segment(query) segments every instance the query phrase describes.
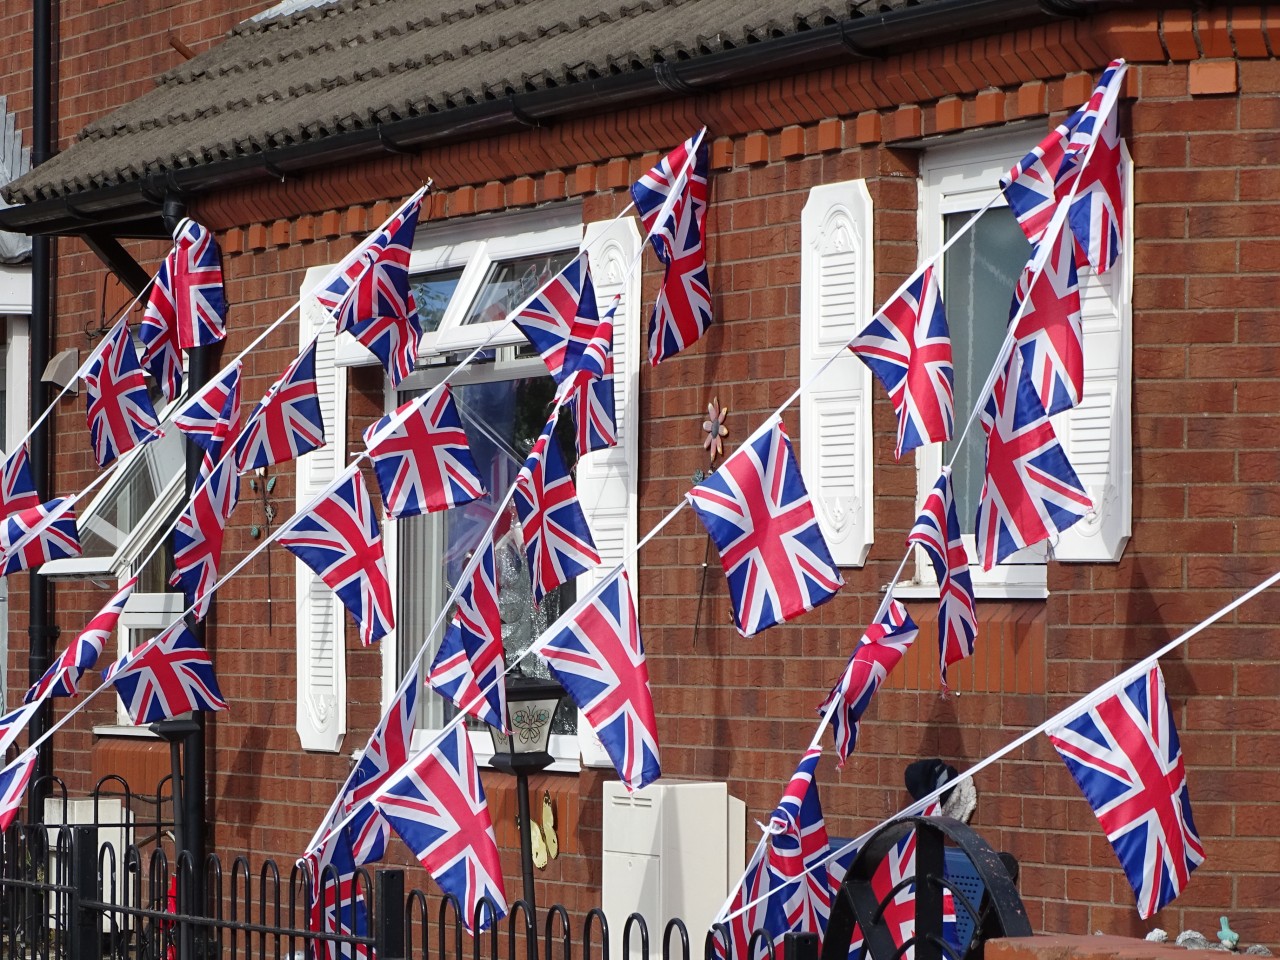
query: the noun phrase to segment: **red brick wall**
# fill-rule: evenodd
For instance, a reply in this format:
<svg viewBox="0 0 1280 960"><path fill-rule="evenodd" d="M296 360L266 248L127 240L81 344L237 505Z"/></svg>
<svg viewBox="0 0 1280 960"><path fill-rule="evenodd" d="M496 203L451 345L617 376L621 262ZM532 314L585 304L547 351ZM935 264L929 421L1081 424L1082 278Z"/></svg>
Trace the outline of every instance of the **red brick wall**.
<svg viewBox="0 0 1280 960"><path fill-rule="evenodd" d="M875 203L876 295L887 296L917 261L915 152L886 142L1060 112L1084 99L1099 65L1118 53L1134 58L1124 122L1136 167L1134 536L1120 564L1051 565L1049 601L981 604L983 659L955 671L960 695L941 698L930 681L929 632L869 713L857 754L841 772L827 759L819 776L831 833L854 835L902 804L901 769L913 758L938 754L965 768L1229 600L1269 572L1280 527L1271 418L1280 404L1275 256L1274 113L1280 78L1257 13L1239 9L1228 27L1221 13L1133 11L836 70L694 98L651 111L582 120L520 134L199 199L199 214L221 231L232 311L227 357L291 305L305 266L334 261L426 175L436 177L433 220L581 195L589 221L623 209L626 184L701 120L715 135L711 257L718 323L698 347L642 375L641 533L678 502L703 459L699 418L712 394L730 407L731 442L742 438L796 387L800 209L812 185L863 176ZM731 627L723 580L713 563L699 607L705 536L688 513L641 554L640 607L668 775L726 779L754 820L768 813L817 723L813 712L877 604L913 518L914 465L893 463L891 410L876 397L876 546L837 600L793 624L744 642ZM1224 911L1246 941L1279 941L1275 759L1280 750L1270 646L1277 601L1263 596L1163 665L1189 765L1193 802L1209 858L1181 899L1154 923L1211 929ZM222 592L209 638L232 710L211 724L212 817L218 849L294 857L347 772L345 757L301 754L293 731L290 557L272 550ZM1022 888L1036 930L1133 933L1143 928L1105 837L1043 739L980 777L977 829L1023 862ZM538 895L586 906L599 885L600 773L550 780L571 838ZM102 269L76 240L61 242L58 346L86 346L82 329L96 322ZM348 640L348 749L361 741L379 713L379 654ZM58 411L59 492L74 490L91 475L80 399ZM59 770L95 772L89 723L109 720L115 707L100 703L57 740ZM261 391L297 350L290 323L248 359L246 397ZM1208 82L1189 60L1230 57L1227 35L1240 55L1239 94L1192 95ZM59 587L59 621L68 632L81 625L105 594L71 584ZM354 376L350 437L381 409L377 377ZM227 540L228 563L250 550L256 503L247 495ZM500 816L508 878L517 877L508 814ZM283 468L273 498L285 510L292 501L292 470ZM496 810L513 810L509 785L490 777ZM274 629L263 623L261 598L276 599ZM149 269L161 252L155 245L137 251ZM649 262L645 293L651 298L659 275ZM929 621L930 603L915 602L912 614Z"/></svg>

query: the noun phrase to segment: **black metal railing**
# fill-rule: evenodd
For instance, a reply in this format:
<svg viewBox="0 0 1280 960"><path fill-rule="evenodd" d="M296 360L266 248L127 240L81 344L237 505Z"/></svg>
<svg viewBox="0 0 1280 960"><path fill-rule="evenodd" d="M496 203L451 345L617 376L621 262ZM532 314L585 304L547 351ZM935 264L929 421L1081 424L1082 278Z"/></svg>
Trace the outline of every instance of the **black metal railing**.
<svg viewBox="0 0 1280 960"><path fill-rule="evenodd" d="M560 904L543 910L538 924L523 899L511 904L507 916L474 938L467 934L458 900L406 889L403 869L358 870L352 880L339 884L335 876L323 875L318 887L318 909L349 910L354 900L363 904L364 922L334 934L313 909L303 871L295 866L284 872L271 859L254 866L243 856L225 864L216 853L206 856L201 884L197 884L193 864L184 853L174 862L163 847L144 853L132 843L120 850L102 841L95 825L28 826L15 824L3 834L4 869L0 881L4 910L0 920L0 957L59 960L338 960L427 958L445 960L610 960L610 924L598 908L576 919ZM691 960L691 937L683 921L672 918L663 929L659 947L644 918L635 913L622 922L623 955L634 960ZM481 902L473 922L496 906ZM193 902L196 889L204 892L204 903Z"/></svg>
<svg viewBox="0 0 1280 960"><path fill-rule="evenodd" d="M656 928L638 913L622 918L619 931L599 908L575 918L560 904L533 913L522 899L511 905L507 916L471 938L457 899L407 888L403 869L359 870L341 882L331 868L320 875L312 897L305 872L297 864L284 871L269 858L255 866L243 855L228 861L210 853L198 867L185 852L173 859L160 791L141 806L152 819L121 824L117 807L98 823L13 825L0 836L0 960L375 960L610 960L611 945L626 960L716 960L818 960L819 939L811 934L788 934L776 948L764 930L755 932L746 946L730 944L726 925L692 931L677 917ZM866 957L895 960L905 954L959 960L993 936L1030 932L1008 869L972 831L946 818L915 818L880 830L853 862L835 899L823 953L828 960L845 960L857 927L866 935ZM897 944L886 934L884 909L898 889L872 895L870 881L883 853L908 829L918 830L917 889L914 938ZM966 943L948 944L941 934L941 889L959 889L943 868L943 837L978 870L986 890L973 900L960 894L956 905L974 915ZM494 903L479 903L471 927L497 912ZM936 900L937 916L921 916L920 907ZM326 910L343 917L343 924L324 921Z"/></svg>

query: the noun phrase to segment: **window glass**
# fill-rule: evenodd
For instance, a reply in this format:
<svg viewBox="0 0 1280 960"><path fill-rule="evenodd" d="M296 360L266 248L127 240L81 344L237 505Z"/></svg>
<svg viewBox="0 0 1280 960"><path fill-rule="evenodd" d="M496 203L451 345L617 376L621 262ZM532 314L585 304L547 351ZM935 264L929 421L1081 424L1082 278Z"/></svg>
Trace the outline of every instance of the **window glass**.
<svg viewBox="0 0 1280 960"><path fill-rule="evenodd" d="M397 521L400 661L404 665L413 657L493 519L496 504L504 498L541 430L552 405L555 385L549 376L543 375L456 386L452 389L466 429L476 465L491 495L449 511ZM567 584L545 596L541 605L535 608L514 504L509 503L495 530L495 555L503 640L508 664L513 663L573 600L573 584ZM435 695L425 697L423 719L427 727L437 727L456 713L454 706ZM553 723L553 734L573 734L578 716L566 697ZM563 424L555 436L568 465L574 465L573 443ZM528 675L547 676L546 664L535 656L522 661L520 669ZM443 629L430 639L434 651L443 633ZM416 394L401 392L400 403Z"/></svg>
<svg viewBox="0 0 1280 960"><path fill-rule="evenodd" d="M500 321L519 306L543 284L565 266L577 255L575 250L496 261L489 266L486 276L462 323L467 325Z"/></svg>
<svg viewBox="0 0 1280 960"><path fill-rule="evenodd" d="M423 275L412 278L411 285L424 334L437 332L446 309L457 288L463 269L457 268Z"/></svg>
<svg viewBox="0 0 1280 960"><path fill-rule="evenodd" d="M181 433L169 425L161 438L143 445L139 454L125 468L125 474L79 521L83 558L113 558L161 497L163 492L184 469L184 451Z"/></svg>
<svg viewBox="0 0 1280 960"><path fill-rule="evenodd" d="M1032 251L1009 208L1001 206L987 210L972 228L946 252L943 267L943 298L952 340L954 372L954 395L957 438L974 406L992 368L1006 334L1009 310L1015 284ZM975 517L983 479L985 450L980 427L975 423L964 443L954 466L953 481L957 512L963 527ZM943 215L944 236L949 241L971 217L972 212L956 212ZM953 440L943 445L943 462L949 461L955 449Z"/></svg>
<svg viewBox="0 0 1280 960"><path fill-rule="evenodd" d="M181 592L179 588L171 587L168 582L173 570L172 553L170 549L154 550L153 555L148 558L144 555L138 559L147 561L140 569L135 562L134 569L139 577L135 588L135 593L146 593L151 594ZM165 522L162 529L169 530L177 519L178 511L176 509ZM153 544L149 544L147 552L151 553Z"/></svg>

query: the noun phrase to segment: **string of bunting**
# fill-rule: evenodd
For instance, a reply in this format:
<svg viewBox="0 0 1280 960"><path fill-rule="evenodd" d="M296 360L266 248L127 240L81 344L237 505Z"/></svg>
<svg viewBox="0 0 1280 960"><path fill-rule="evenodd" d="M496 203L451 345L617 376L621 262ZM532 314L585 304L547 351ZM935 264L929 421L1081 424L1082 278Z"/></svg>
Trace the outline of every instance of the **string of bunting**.
<svg viewBox="0 0 1280 960"><path fill-rule="evenodd" d="M1004 193L1036 249L1022 277L1001 352L955 446L961 447L975 418L988 434L988 474L978 513L979 557L986 568L1081 518L1090 505L1047 419L1079 402L1082 390L1077 261L1103 273L1119 251L1121 201L1099 176L1088 181L1084 212L1075 201L1099 142L1112 149L1122 61L1110 67L1090 102L1012 171ZM550 436L563 403L575 406L580 456L609 442L608 432L583 429L607 373L612 344L611 312L599 317L584 252L505 319L518 325L542 355L559 389L550 419L481 541L425 640L429 641L457 600L453 635L464 655L436 678L472 709L500 717L501 645L478 612L473 630L459 625L464 606L480 612L485 596L495 597L491 539L510 500L515 499L536 599L599 562L569 475ZM452 432L443 498L423 506L427 486L396 497L382 484L389 517L452 507L483 495L447 385L497 335L497 330L430 390L366 431L366 449L315 498L220 579L215 573L222 540L206 546L207 520L185 515L195 575L183 584L194 600L185 612L202 616L210 594L276 539L319 573L354 615L365 643L375 642L394 626L380 534L358 466L369 458L383 481L378 447L402 439L401 475L414 428ZM834 356L635 546L637 552L689 503L721 553L740 633L748 637L828 601L844 583L822 538L779 415L833 362ZM656 727L631 593L620 563L529 648L545 659L607 747L624 782L639 787L659 775ZM439 777L483 808L482 789L457 719L411 759L412 709L398 693L370 743L383 754L398 715L403 758L344 786L304 857L316 880L328 869L343 877L378 846L365 843L336 851L358 814L385 843L387 822L395 826L441 884L471 907L501 892L500 871L459 883L454 866L432 864L432 849L387 799L409 788L429 798ZM670 154L632 188L633 201L666 274L650 321L649 354L654 365L699 340L712 321L704 242L708 196L705 129ZM905 282L850 346L884 383L899 415L897 454L950 437L952 428L950 343L933 268L945 247ZM237 472L298 456L325 442L314 387L314 340L265 395L239 437L238 358L199 397L209 437L200 490L222 527L235 503L234 480L218 470L234 451ZM316 295L338 324L378 356L394 385L412 371L421 332L408 283L408 261L423 188L329 274ZM950 488L950 462L908 541L931 553L942 587L940 670L972 653L977 621ZM187 671L191 702L222 709L207 653L195 646L179 620L107 671L124 697L121 679L172 665L179 652L199 668ZM95 451L104 466L157 431L156 417L117 385L117 405L89 411ZM177 338L180 349L219 339L207 320L219 311L206 290L201 310L169 310L142 358L167 391L173 388L173 352L150 347ZM856 741L857 719L892 664L882 658L880 676L842 720L854 684L832 690L811 749L833 725L842 761ZM1030 452L1039 473L1038 530L995 489L993 463L1025 467ZM915 628L891 594L908 559L904 558L857 656L868 646L883 649ZM1087 795L1091 738L1067 720L1052 735ZM127 337L117 336L90 357L109 367L113 384L141 382ZM926 390L912 388L894 341L935 342ZM206 266L213 240L184 222L162 272L179 273L183 247ZM91 486L1 544L6 559L46 533ZM824 862L784 873L821 926L822 885L806 882ZM609 699L579 682L584 663L609 674ZM1075 330L1075 355L1055 354L1049 324ZM1032 298L1043 279L1053 285L1058 305L1051 317ZM156 703L156 684L140 679L135 704L144 715ZM794 793L816 800L816 753ZM488 842L469 837L471 866L490 864ZM777 817L773 838L803 826L796 818ZM1148 678L1144 701L1153 712L1163 686ZM568 311L547 292L557 284L576 298ZM752 507L764 503L771 520L756 530ZM1194 859L1193 827L1184 833L1187 863ZM1147 891L1146 910L1172 898ZM405 679L420 672L425 642ZM45 734L46 738L91 698L96 690ZM1175 896L1190 867L1175 876ZM737 911L768 901L767 892Z"/></svg>

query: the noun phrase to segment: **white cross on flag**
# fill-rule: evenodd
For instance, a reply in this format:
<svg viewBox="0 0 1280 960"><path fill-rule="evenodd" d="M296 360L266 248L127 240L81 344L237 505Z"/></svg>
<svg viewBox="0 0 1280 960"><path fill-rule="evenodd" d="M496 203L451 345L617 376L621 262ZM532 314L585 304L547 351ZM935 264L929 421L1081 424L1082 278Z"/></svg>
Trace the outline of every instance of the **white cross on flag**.
<svg viewBox="0 0 1280 960"><path fill-rule="evenodd" d="M686 496L717 546L728 581L738 632L749 637L777 623L788 621L832 598L844 583L818 527L814 511L781 420L775 418L725 461L712 475L692 488Z"/></svg>

